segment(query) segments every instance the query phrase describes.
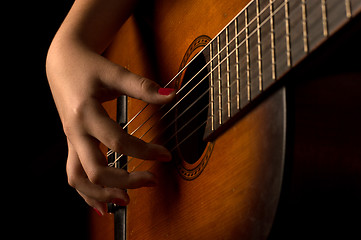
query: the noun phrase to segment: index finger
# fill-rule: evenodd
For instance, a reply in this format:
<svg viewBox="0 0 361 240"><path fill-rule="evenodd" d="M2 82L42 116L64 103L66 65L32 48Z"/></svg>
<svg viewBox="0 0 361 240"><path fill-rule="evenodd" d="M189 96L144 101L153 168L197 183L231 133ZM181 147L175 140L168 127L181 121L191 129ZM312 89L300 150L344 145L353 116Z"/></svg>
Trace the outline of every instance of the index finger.
<svg viewBox="0 0 361 240"><path fill-rule="evenodd" d="M126 155L146 160L152 160L167 161L171 160L171 155L169 151L164 147L160 145L149 143L147 143L142 140L128 134L124 131L120 125L110 118L104 109L99 102L95 102L90 106L88 108L88 116L92 116L86 119L86 126L88 133L97 139L109 148L119 153L122 153Z"/></svg>

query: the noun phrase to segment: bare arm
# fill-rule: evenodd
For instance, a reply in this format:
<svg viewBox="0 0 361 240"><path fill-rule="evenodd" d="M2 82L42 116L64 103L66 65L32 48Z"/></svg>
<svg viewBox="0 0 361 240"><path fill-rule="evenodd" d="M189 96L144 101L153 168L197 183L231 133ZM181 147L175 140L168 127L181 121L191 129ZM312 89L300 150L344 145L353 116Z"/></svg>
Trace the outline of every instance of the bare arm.
<svg viewBox="0 0 361 240"><path fill-rule="evenodd" d="M150 172L134 172L130 174L123 170L107 167L106 161L98 146L100 142L113 150L127 155L149 160L169 161L171 157L170 153L164 147L144 142L125 133L119 125L108 117L101 103L115 98L123 94L140 99L150 103L163 104L169 101L174 97L174 93L163 95L158 93L160 86L154 82L125 70L124 68L109 61L100 55L109 44L117 31L129 16L135 4L133 0L77 0L74 4L56 35L49 49L46 67L48 79L58 111L62 121L65 133L68 139L68 146L69 150L67 164L68 183L75 188L87 203L103 214L106 212L106 203L111 202L124 205L128 204L129 198L123 189L156 185L156 178Z"/></svg>

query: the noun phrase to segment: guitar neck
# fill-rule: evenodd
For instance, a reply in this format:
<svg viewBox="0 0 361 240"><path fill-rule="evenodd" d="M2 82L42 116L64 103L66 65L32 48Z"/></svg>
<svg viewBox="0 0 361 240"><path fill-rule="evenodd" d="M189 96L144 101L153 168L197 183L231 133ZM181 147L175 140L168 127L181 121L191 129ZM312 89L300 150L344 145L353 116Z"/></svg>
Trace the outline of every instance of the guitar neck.
<svg viewBox="0 0 361 240"><path fill-rule="evenodd" d="M216 136L219 129L233 117L239 113L293 67L297 64L361 11L361 0L262 0L252 0L203 50L203 55L205 56L209 73L210 93L209 115L204 138L210 140Z"/></svg>

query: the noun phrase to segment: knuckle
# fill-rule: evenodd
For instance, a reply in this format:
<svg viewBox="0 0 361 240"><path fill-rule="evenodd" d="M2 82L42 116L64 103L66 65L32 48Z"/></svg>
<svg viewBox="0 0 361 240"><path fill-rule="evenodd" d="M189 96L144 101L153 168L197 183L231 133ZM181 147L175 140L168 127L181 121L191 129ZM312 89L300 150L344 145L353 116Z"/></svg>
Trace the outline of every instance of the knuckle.
<svg viewBox="0 0 361 240"><path fill-rule="evenodd" d="M117 194L116 193L116 189L112 188L104 188L104 190L102 194L102 200L105 202L111 202L115 197L116 199Z"/></svg>
<svg viewBox="0 0 361 240"><path fill-rule="evenodd" d="M147 79L137 75L131 75L131 81L130 83L134 91L132 93L132 97L136 98L137 99L144 100L144 95L147 91L149 87L149 84Z"/></svg>
<svg viewBox="0 0 361 240"><path fill-rule="evenodd" d="M77 186L77 182L78 184L79 179L75 171L70 166L69 168L69 164L68 163L66 167L67 175L67 179L68 183L71 187L76 188Z"/></svg>
<svg viewBox="0 0 361 240"><path fill-rule="evenodd" d="M67 178L68 182L68 183L71 187L76 188L76 181L73 176L69 176L68 174L68 180Z"/></svg>
<svg viewBox="0 0 361 240"><path fill-rule="evenodd" d="M124 147L123 137L119 136L116 137L112 139L111 140L111 148L120 153L123 153Z"/></svg>
<svg viewBox="0 0 361 240"><path fill-rule="evenodd" d="M115 77L120 77L118 76L122 77L126 74L129 74L130 73L127 69L123 67L118 65L114 65L114 73Z"/></svg>
<svg viewBox="0 0 361 240"><path fill-rule="evenodd" d="M63 121L63 130L66 135L66 136L70 136L80 128L77 126L82 126L85 118L88 104L87 102L82 102L80 103L74 104L64 117L62 123Z"/></svg>
<svg viewBox="0 0 361 240"><path fill-rule="evenodd" d="M111 67L111 68L104 72L104 76L103 80L104 80L112 85L116 85L119 83L119 79L121 79L125 77L131 73L126 69L121 66L114 64L113 64L109 66Z"/></svg>
<svg viewBox="0 0 361 240"><path fill-rule="evenodd" d="M102 169L101 168L97 168L87 172L88 177L89 181L90 181L94 184L98 185L102 185L103 173Z"/></svg>
<svg viewBox="0 0 361 240"><path fill-rule="evenodd" d="M142 91L146 91L149 87L149 82L146 78L140 77L139 78L139 82L140 88Z"/></svg>
<svg viewBox="0 0 361 240"><path fill-rule="evenodd" d="M73 133L73 125L68 122L70 121L64 121L63 124L63 130L66 136L68 136L68 137L72 135Z"/></svg>
<svg viewBox="0 0 361 240"><path fill-rule="evenodd" d="M153 82L150 80L141 76L136 75L135 78L137 79L136 82L138 86L136 86L136 89L138 89L138 93L136 97L139 99L144 100L150 94L153 87Z"/></svg>
<svg viewBox="0 0 361 240"><path fill-rule="evenodd" d="M138 77L140 78L139 81L141 92L143 93L142 95L143 97L144 93L147 93L151 95L157 91L153 91L158 88L157 87L155 83L152 81L148 79L143 77Z"/></svg>
<svg viewBox="0 0 361 240"><path fill-rule="evenodd" d="M76 188L77 182L77 177L72 170L70 170L67 166L67 179L68 183L71 187Z"/></svg>

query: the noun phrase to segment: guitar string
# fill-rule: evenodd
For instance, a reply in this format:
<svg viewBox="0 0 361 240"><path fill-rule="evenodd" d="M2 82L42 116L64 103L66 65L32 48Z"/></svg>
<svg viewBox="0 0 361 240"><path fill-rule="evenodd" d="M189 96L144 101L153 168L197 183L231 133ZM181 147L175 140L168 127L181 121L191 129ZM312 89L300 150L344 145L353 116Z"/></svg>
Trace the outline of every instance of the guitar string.
<svg viewBox="0 0 361 240"><path fill-rule="evenodd" d="M192 88L190 92L189 92L170 109L162 118L166 115L172 110L192 91L204 80L212 73L210 72L194 87ZM288 1L285 1L284 3L279 6L276 10L261 23L259 27L263 26L268 20L269 19L277 13ZM221 50L220 50L218 54L213 57L196 75L189 80L188 83L192 81L195 77L198 74L205 69L205 67L221 53L230 44L228 44ZM244 44L247 39L247 38L237 45L234 50L227 54L229 55L223 59L215 68L219 67L229 56L243 44ZM151 118L156 114L159 112L155 112L157 113L152 114L146 121L135 129L131 134L132 135ZM249 34L248 38L249 38L258 31L259 28L256 28L254 31ZM241 30L230 42L229 40L230 43L234 41L242 32ZM179 92L185 87L183 87L175 94L179 94ZM122 155L118 157L116 161L120 159ZM110 155L113 152L111 151L107 153ZM135 115L137 116L141 113L139 112ZM261 13L259 15L267 8L266 6ZM252 22L245 26L248 27ZM146 106L141 110L143 110L148 106ZM109 163L113 166L115 164ZM164 107L165 105L161 106ZM131 118L134 119L135 117Z"/></svg>
<svg viewBox="0 0 361 240"><path fill-rule="evenodd" d="M173 125L177 120L181 117L192 107L204 96L208 93L209 89L208 89L205 91L191 104L180 114L175 118L165 127L164 127L158 135L159 138L163 132ZM165 114L154 124L142 135L138 138L142 138L151 130L157 125L159 124L162 119L166 116L168 112ZM198 112L192 119L200 114L200 112ZM188 121L188 122L183 125L185 125L191 121ZM151 141L152 142L153 142L155 138ZM178 132L174 133L177 134ZM209 105L208 103L207 107Z"/></svg>
<svg viewBox="0 0 361 240"><path fill-rule="evenodd" d="M183 115L192 107L197 103L199 99L200 99L205 96L204 95L208 93L208 89L202 94L191 104L176 118L171 121L167 126L162 129L160 133L153 138L150 142L154 142L158 138L170 127ZM179 129L175 132L174 132L172 136L167 139L163 144L164 145L166 144L174 137L180 132L198 116L205 110L208 108L209 104L208 104L206 105L205 105L201 111L200 111L189 120ZM111 167L115 165L115 163L125 154L121 154L113 161L107 165ZM159 123L160 123L160 119L159 121L150 127L143 135L138 138L141 139L154 127ZM123 168L127 165L125 165L121 168ZM129 160L127 164L131 161Z"/></svg>
<svg viewBox="0 0 361 240"><path fill-rule="evenodd" d="M285 3L278 7L275 12L268 17L250 34L248 38L250 38L255 32L259 30L259 28L282 8L289 1L285 0ZM170 151L171 152L173 151L197 131L198 131L200 127L207 123L207 120L204 122L181 141L174 146ZM242 42L237 46L237 43L234 50L230 53L229 54L227 50L227 56L214 68L217 68L237 49L243 44L245 40ZM215 57L219 57L217 55L221 54L224 49L228 47L228 45L237 38L240 33L239 33L221 50L220 50L218 54L205 65L207 66ZM132 171L134 171L146 162L145 160L139 159L141 161L137 166L132 169ZM156 161L152 163L152 165L148 168L147 169L148 171L154 167L156 165L160 163ZM166 142L164 145L172 139L178 133L174 133ZM194 87L197 87L203 80L207 78L210 73L209 73ZM131 160L135 158L131 158L128 162L124 164L123 168L129 164ZM204 111L209 105L209 103L208 103L200 112ZM204 67L195 75L197 75L206 67ZM185 123L187 124L193 120L195 118L192 118L189 122ZM271 2L273 3L268 4L268 7L269 6L275 2ZM267 6L261 11L263 12L267 7ZM259 17L261 13L260 13L256 16ZM193 77L189 82L195 78ZM192 91L195 89L193 88L190 90ZM251 24L250 22L246 27ZM199 98L195 101L197 101L201 98ZM237 18L240 14L235 17ZM233 19L231 22L234 21ZM157 138L158 136L154 137ZM227 26L228 27L229 23Z"/></svg>
<svg viewBox="0 0 361 240"><path fill-rule="evenodd" d="M274 1L269 4L252 20L239 32L237 33L235 37L230 40L228 44L219 51L211 60L207 62L205 66L196 73L182 88L177 91L177 95L184 89L186 85L193 81L196 76L200 73L220 54L250 25L266 10L267 10L270 5L274 3ZM238 49L248 39L254 34L272 17L281 10L284 5L289 2L286 0L276 9L259 24L252 32L229 53L227 51L227 56L220 62L214 68L214 69L218 67ZM169 109L161 118L162 119L171 111L191 92L213 72L211 71L195 86L184 96ZM150 105L146 104L123 128L124 129ZM130 135L132 135L139 129L154 116L157 112L151 115L148 119L135 129ZM173 81L178 77L191 62L190 62L169 82L165 87L169 85ZM109 166L113 166L123 155L122 153L115 161L109 164ZM204 47L205 50L218 36L217 35L207 46ZM115 151L109 150L107 156L111 155ZM195 56L192 60L194 60L199 54L203 52L203 50ZM167 105L165 103L159 110L159 111ZM159 122L159 121L152 125L151 128ZM236 19L242 12L236 16L235 20ZM184 111L186 111L190 108L188 108ZM173 120L176 121L177 119ZM228 27L229 23L227 26Z"/></svg>
<svg viewBox="0 0 361 240"><path fill-rule="evenodd" d="M183 143L196 132L204 125L208 122L206 121L205 121L195 129L189 134L181 141L174 146L170 151L171 152L172 152ZM132 171L134 171L140 167L146 161L144 160L138 159L142 162L137 165L137 166L132 169ZM148 170L152 168L157 163L159 163L159 161L153 161L153 165L149 168L148 169ZM121 168L124 169L124 167L128 165L130 161L129 161ZM135 159L137 158L133 158L131 160Z"/></svg>
<svg viewBox="0 0 361 240"><path fill-rule="evenodd" d="M191 122L196 118L205 110L208 108L209 104L208 104L206 105L205 105L201 111L200 111L189 120L180 128L169 137L168 138L167 140L162 143L162 145L166 145L167 144L179 133ZM171 152L178 146L182 143L192 135L195 133L193 132L180 141L180 143L175 145L170 151ZM153 142L163 134L166 129L165 127L162 132L157 135L150 141L151 143ZM121 168L123 169L134 159L133 157L129 159L128 160ZM196 129L197 130L208 121L203 122L200 127L199 125ZM122 154L115 159L116 160L118 160L124 155ZM147 132L143 134L140 138L142 138L148 131ZM174 119L173 123L168 125L169 126L171 126L175 121ZM203 95L206 93L207 93L208 89ZM115 160L113 163L114 163L112 166L115 164Z"/></svg>
<svg viewBox="0 0 361 240"><path fill-rule="evenodd" d="M183 143L196 132L204 125L208 122L206 121L205 121L201 124L195 129L184 138L178 143L174 145L170 152L172 152ZM140 159L133 157L132 157L120 168L123 169L131 162L136 159L140 160L142 162L136 166L132 171L134 171L145 162L147 161ZM163 144L167 144L167 141L166 143ZM153 161L156 162L158 161Z"/></svg>
<svg viewBox="0 0 361 240"><path fill-rule="evenodd" d="M204 67L197 72L184 86L178 90L176 94L179 94L195 77L199 74L219 55L226 50L229 45L241 34L259 17L267 10L269 10L270 5L276 1L273 1L265 6L256 16L256 17L251 20L246 26L237 33L235 37L230 40L228 44L221 49L212 59L206 63ZM236 50L250 38L254 34L272 17L289 1L285 0L277 9L273 11L274 12L264 20L254 31L250 33L248 37L246 38L240 43L235 48L231 53L227 53L227 57L224 58L215 68L219 67L222 62L228 58ZM202 50L184 67L163 87L169 86L191 63L191 62L204 51ZM133 118L128 121L128 123L122 128L124 129L150 105L146 104ZM158 112L153 113L155 114L150 115L146 121L145 121L133 131L130 135L132 135L147 122ZM221 34L218 34L215 38L210 41L210 43L203 48L205 49ZM243 11L241 11L230 23L236 20ZM107 156L114 152L112 150L108 150ZM158 110L160 110L166 105L164 105ZM177 101L176 105L180 104ZM224 28L228 27L228 25ZM243 8L246 9L247 7Z"/></svg>

